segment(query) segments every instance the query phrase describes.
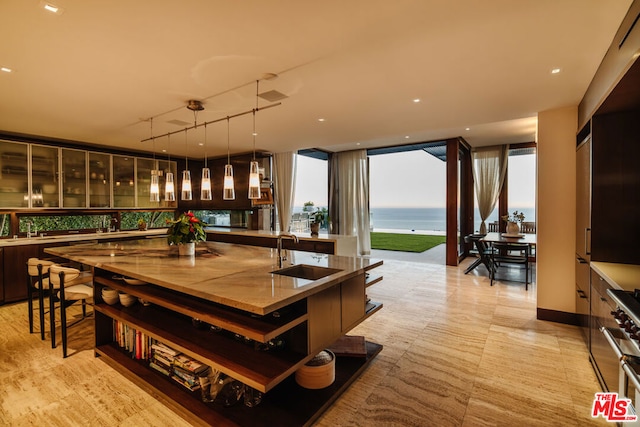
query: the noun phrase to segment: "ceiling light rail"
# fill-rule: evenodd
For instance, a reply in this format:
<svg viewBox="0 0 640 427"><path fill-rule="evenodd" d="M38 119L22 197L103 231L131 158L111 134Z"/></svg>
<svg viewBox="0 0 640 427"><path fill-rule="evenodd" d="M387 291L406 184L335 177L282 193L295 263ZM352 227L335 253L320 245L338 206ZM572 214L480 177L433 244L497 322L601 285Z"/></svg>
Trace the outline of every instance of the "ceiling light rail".
<svg viewBox="0 0 640 427"><path fill-rule="evenodd" d="M281 105L283 103L280 102L253 109L241 112L233 115L221 117L221 118L206 122L195 124L189 127L159 135L152 135L151 137L143 139L139 142L144 142L164 137L194 129L199 127L204 126L223 121L228 120L239 117L249 114L254 114L257 112L274 107ZM189 106L187 108L191 109Z"/></svg>

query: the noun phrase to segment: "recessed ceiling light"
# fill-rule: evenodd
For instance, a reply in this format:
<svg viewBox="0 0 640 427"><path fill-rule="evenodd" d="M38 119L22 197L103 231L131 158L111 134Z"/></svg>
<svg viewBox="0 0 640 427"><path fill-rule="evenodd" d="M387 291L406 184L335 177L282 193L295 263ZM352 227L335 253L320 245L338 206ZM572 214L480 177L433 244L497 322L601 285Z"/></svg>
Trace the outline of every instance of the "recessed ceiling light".
<svg viewBox="0 0 640 427"><path fill-rule="evenodd" d="M359 142L357 142L356 145L359 146L362 144Z"/></svg>
<svg viewBox="0 0 640 427"><path fill-rule="evenodd" d="M51 3L46 2L41 0L40 5L44 10L54 14L59 15L63 13L64 9L57 6Z"/></svg>
<svg viewBox="0 0 640 427"><path fill-rule="evenodd" d="M0 71L8 73L11 73L12 71L12 69L7 67L0 67Z"/></svg>
<svg viewBox="0 0 640 427"><path fill-rule="evenodd" d="M403 138L408 139L411 137L408 135L407 135Z"/></svg>
<svg viewBox="0 0 640 427"><path fill-rule="evenodd" d="M318 121L321 122L325 122L325 119L323 118L318 118Z"/></svg>
<svg viewBox="0 0 640 427"><path fill-rule="evenodd" d="M467 131L468 131L471 129L468 127L464 129Z"/></svg>
<svg viewBox="0 0 640 427"><path fill-rule="evenodd" d="M414 104L415 103L419 103L421 100L418 98L414 98L416 99L413 99Z"/></svg>
<svg viewBox="0 0 640 427"><path fill-rule="evenodd" d="M165 153L166 153L167 150L166 149L162 149L162 152Z"/></svg>
<svg viewBox="0 0 640 427"><path fill-rule="evenodd" d="M559 68L555 68L551 70L551 74L556 74L560 73L561 69Z"/></svg>
<svg viewBox="0 0 640 427"><path fill-rule="evenodd" d="M205 144L201 142L197 144L200 146L203 146Z"/></svg>

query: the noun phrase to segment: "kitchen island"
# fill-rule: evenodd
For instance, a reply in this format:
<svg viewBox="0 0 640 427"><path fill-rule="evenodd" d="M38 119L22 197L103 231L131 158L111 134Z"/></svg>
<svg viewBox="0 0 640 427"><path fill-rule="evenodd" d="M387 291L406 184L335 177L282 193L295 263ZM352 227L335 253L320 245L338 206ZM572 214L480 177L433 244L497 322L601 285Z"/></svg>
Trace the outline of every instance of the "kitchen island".
<svg viewBox="0 0 640 427"><path fill-rule="evenodd" d="M278 267L277 250L268 248L209 242L198 245L195 257L179 257L176 248L168 246L164 239L146 239L134 241L46 249L48 253L92 266L94 270L96 355L193 423L207 425L306 425L312 423L362 371L381 349L380 345L366 342L366 354L361 357L338 357L336 363L336 382L322 390L307 390L297 385L292 376L296 370L383 306L367 300L366 287L382 279L372 277L367 271L380 265L383 261L294 251L288 251L288 259L282 267ZM190 392L148 367L144 360L137 360L120 348L114 338L114 324L124 324L220 371L265 395L261 404L251 409L240 404L228 409L217 402L202 403L197 392ZM151 305L136 304L130 307L106 304L101 297L102 287L113 288L145 300ZM122 276L143 281L142 285L130 285L121 280ZM282 348L263 350L272 342L285 343Z"/></svg>

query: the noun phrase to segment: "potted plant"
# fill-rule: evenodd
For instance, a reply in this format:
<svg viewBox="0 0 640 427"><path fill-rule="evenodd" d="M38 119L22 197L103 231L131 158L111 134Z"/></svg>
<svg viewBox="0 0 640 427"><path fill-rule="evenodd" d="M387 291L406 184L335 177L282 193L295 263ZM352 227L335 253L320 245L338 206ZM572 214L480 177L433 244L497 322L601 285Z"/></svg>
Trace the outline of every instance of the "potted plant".
<svg viewBox="0 0 640 427"><path fill-rule="evenodd" d="M525 219L525 216L523 212L514 211L513 214L509 214L502 216L502 219L507 222L506 233L510 235L516 235L520 233L520 226Z"/></svg>
<svg viewBox="0 0 640 427"><path fill-rule="evenodd" d="M202 221L189 211L180 215L177 219L171 220L167 220L168 227L167 234L167 238L169 245L178 245L180 255L195 255L195 243L202 241L206 241L206 235L204 228L207 224Z"/></svg>
<svg viewBox="0 0 640 427"><path fill-rule="evenodd" d="M138 230L143 231L147 230L147 223L144 218L140 218L137 222Z"/></svg>
<svg viewBox="0 0 640 427"><path fill-rule="evenodd" d="M316 236L319 234L319 230L321 226L328 218L328 213L326 208L323 208L309 214L311 234L312 236Z"/></svg>

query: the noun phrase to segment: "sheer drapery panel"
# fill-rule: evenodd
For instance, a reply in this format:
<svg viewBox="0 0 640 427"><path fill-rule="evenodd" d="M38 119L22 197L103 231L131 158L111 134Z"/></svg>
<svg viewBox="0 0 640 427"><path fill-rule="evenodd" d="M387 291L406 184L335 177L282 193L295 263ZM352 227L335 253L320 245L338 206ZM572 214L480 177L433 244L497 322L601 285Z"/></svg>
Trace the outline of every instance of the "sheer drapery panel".
<svg viewBox="0 0 640 427"><path fill-rule="evenodd" d="M506 170L508 154L508 145L500 145L502 146L484 147L476 149L472 152L472 165L479 212L482 220L479 233L484 235L487 231L487 229L485 221L494 209L498 199L504 180Z"/></svg>
<svg viewBox="0 0 640 427"><path fill-rule="evenodd" d="M293 152L286 152L282 153L275 153L273 157L274 171L275 204L278 218L279 231L289 231L293 208L295 189L295 181L297 162L297 154Z"/></svg>
<svg viewBox="0 0 640 427"><path fill-rule="evenodd" d="M329 207L332 226L331 233L357 236L358 250L359 255L369 255L371 250L369 204L368 159L366 149L346 152L333 153L331 161Z"/></svg>

